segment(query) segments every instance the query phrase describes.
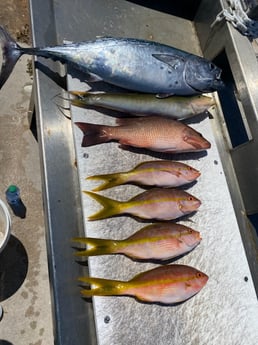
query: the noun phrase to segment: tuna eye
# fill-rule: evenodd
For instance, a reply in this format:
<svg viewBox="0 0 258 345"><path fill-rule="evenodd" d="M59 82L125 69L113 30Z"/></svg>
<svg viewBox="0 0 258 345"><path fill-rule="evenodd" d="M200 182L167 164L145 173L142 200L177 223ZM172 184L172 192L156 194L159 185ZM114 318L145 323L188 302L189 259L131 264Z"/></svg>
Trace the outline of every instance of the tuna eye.
<svg viewBox="0 0 258 345"><path fill-rule="evenodd" d="M212 62L211 64L210 62L209 67L211 71L215 69L216 67Z"/></svg>

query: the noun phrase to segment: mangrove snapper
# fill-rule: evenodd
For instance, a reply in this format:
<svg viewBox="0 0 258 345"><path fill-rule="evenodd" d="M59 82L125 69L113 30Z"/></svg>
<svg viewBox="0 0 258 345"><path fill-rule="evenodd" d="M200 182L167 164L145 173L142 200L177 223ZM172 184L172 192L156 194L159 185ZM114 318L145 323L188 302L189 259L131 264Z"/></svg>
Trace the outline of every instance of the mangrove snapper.
<svg viewBox="0 0 258 345"><path fill-rule="evenodd" d="M0 26L0 41L3 52L3 62L0 77L0 88L4 85L20 56L24 54L34 55L53 59L72 66L85 74L85 80L92 82L101 80L117 86L131 90L142 92L166 95L176 94L181 95L189 95L213 91L222 85L221 78L221 70L211 62L203 58L166 45L154 42L131 38L97 38L96 40L49 47L22 48L12 38L4 28Z"/></svg>
<svg viewBox="0 0 258 345"><path fill-rule="evenodd" d="M87 284L91 284L91 289L83 289L81 292L84 297L99 296L130 296L134 297L138 300L146 302L150 302L166 304L173 304L185 301L199 292L204 287L208 280L208 276L202 272L190 266L171 264L172 265L161 266L141 273L137 275L129 281L110 280L106 279L90 277L80 277L79 281Z"/></svg>
<svg viewBox="0 0 258 345"><path fill-rule="evenodd" d="M95 106L110 109L117 111L125 112L140 116L148 116L152 115L159 116L164 116L178 120L186 119L203 112L213 105L214 105L214 100L210 97L202 95L185 97L175 96L164 98L159 98L154 95L148 94L126 93L96 93L71 91L69 93L76 97L71 99L71 104L80 107L86 108L89 106Z"/></svg>
<svg viewBox="0 0 258 345"><path fill-rule="evenodd" d="M123 254L131 258L136 259L149 260L147 259L163 260L167 260L184 254L190 251L200 243L201 237L199 232L183 225L172 223L156 223L144 227L128 238L123 240L114 240L85 237L79 238L74 238L72 241L90 246L89 249L77 251L75 256L91 256L111 254Z"/></svg>
<svg viewBox="0 0 258 345"><path fill-rule="evenodd" d="M195 180L200 176L200 172L192 167L186 164L180 162L164 160L157 160L155 161L150 161L144 162L139 164L129 171L98 175L88 177L87 180L94 180L98 181L101 180L105 182L99 186L94 188L93 191L99 191L116 186L123 184L130 183L134 183L140 185L163 187L177 187L191 182Z"/></svg>
<svg viewBox="0 0 258 345"><path fill-rule="evenodd" d="M84 135L82 142L83 147L95 145L111 141L116 141L125 146L130 146L148 149L154 151L168 153L173 153L199 151L205 150L210 148L210 143L199 133L189 126L179 121L155 116L149 116L151 117L128 118L119 118L116 122L119 126L112 126L93 124L82 122L74 122L82 131Z"/></svg>
<svg viewBox="0 0 258 345"><path fill-rule="evenodd" d="M89 191L84 191L84 193L88 195L100 203L104 207L100 211L88 217L88 220L99 220L117 215L128 214L144 219L171 220L191 213L197 210L202 202L192 195L182 190L176 189L153 188L137 195L128 201L117 201Z"/></svg>

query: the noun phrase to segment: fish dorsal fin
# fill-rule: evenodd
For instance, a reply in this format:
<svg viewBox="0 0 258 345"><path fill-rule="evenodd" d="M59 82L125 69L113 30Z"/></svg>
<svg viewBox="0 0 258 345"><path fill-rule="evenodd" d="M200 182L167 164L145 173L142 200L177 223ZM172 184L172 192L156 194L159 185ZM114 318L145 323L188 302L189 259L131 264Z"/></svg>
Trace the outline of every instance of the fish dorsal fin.
<svg viewBox="0 0 258 345"><path fill-rule="evenodd" d="M183 63L185 63L185 59L182 57L177 55L165 54L152 54L153 57L167 64L174 69L176 69Z"/></svg>

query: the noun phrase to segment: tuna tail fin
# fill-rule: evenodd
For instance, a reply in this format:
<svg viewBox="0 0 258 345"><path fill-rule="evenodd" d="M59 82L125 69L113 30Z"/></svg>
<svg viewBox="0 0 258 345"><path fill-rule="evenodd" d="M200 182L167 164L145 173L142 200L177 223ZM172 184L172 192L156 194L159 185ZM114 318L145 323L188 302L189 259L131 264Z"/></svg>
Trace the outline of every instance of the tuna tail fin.
<svg viewBox="0 0 258 345"><path fill-rule="evenodd" d="M86 191L84 191L84 193L90 196L98 202L103 206L103 209L102 209L96 213L88 217L88 220L98 220L108 218L122 213L124 206L123 208L124 203L119 201L114 200L92 192Z"/></svg>
<svg viewBox="0 0 258 345"><path fill-rule="evenodd" d="M80 122L75 122L75 125L79 127L82 131L84 135L83 138L81 145L82 147L86 147L95 145L107 142L110 140L108 136L103 130L104 126L102 125L88 123Z"/></svg>
<svg viewBox="0 0 258 345"><path fill-rule="evenodd" d="M127 282L99 278L89 277L80 277L78 280L84 283L89 284L97 286L96 287L89 289L85 289L81 290L81 292L84 297L101 296L108 296L123 295L126 288L126 286Z"/></svg>
<svg viewBox="0 0 258 345"><path fill-rule="evenodd" d="M111 174L107 174L91 176L88 177L87 180L103 180L104 182L99 186L91 190L96 191L100 191L116 186L126 183L126 178L125 174L121 173L115 173Z"/></svg>
<svg viewBox="0 0 258 345"><path fill-rule="evenodd" d="M85 250L80 250L75 253L76 256L95 256L102 255L111 254L115 253L118 249L116 245L119 241L104 239L93 238L87 237L76 237L78 238L73 238L72 241L75 242L92 246L93 247Z"/></svg>
<svg viewBox="0 0 258 345"><path fill-rule="evenodd" d="M23 53L22 49L2 26L0 26L0 42L2 50L3 58L0 75L0 89L1 89L7 80L11 73L16 63L20 57Z"/></svg>

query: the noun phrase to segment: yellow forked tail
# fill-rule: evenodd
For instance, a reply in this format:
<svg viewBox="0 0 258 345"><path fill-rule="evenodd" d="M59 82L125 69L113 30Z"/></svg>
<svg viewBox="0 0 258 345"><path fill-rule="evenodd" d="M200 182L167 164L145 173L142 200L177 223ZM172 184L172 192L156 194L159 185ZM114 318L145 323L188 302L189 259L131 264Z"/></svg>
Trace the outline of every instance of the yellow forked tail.
<svg viewBox="0 0 258 345"><path fill-rule="evenodd" d="M83 91L79 91L71 90L73 91L69 91L69 95L70 94L79 98L80 99L81 99L88 95L88 92Z"/></svg>
<svg viewBox="0 0 258 345"><path fill-rule="evenodd" d="M94 180L98 181L100 180L104 181L101 185L91 190L96 191L100 191L116 186L126 183L126 174L122 173L114 173L112 174L107 174L91 176L88 177L87 180Z"/></svg>
<svg viewBox="0 0 258 345"><path fill-rule="evenodd" d="M87 108L87 104L81 99L71 99L70 101L73 106L75 106L83 108Z"/></svg>
<svg viewBox="0 0 258 345"><path fill-rule="evenodd" d="M107 218L123 213L123 211L126 207L124 206L126 206L124 202L117 201L89 191L84 191L84 193L90 196L98 202L103 206L103 209L92 215L88 217L88 220L92 221L93 220L98 220Z"/></svg>
<svg viewBox="0 0 258 345"><path fill-rule="evenodd" d="M127 287L126 284L128 283L126 282L115 280L111 280L99 278L87 277L80 277L78 280L82 282L88 284L96 286L94 287L91 286L91 289L85 289L81 290L81 292L84 297L99 296L109 296L122 295L124 294Z"/></svg>
<svg viewBox="0 0 258 345"><path fill-rule="evenodd" d="M79 250L74 254L77 256L93 256L111 254L116 252L118 248L118 245L119 241L114 240L102 239L86 237L76 237L78 238L73 238L72 241L75 242L88 245L92 247L91 248L84 250Z"/></svg>

